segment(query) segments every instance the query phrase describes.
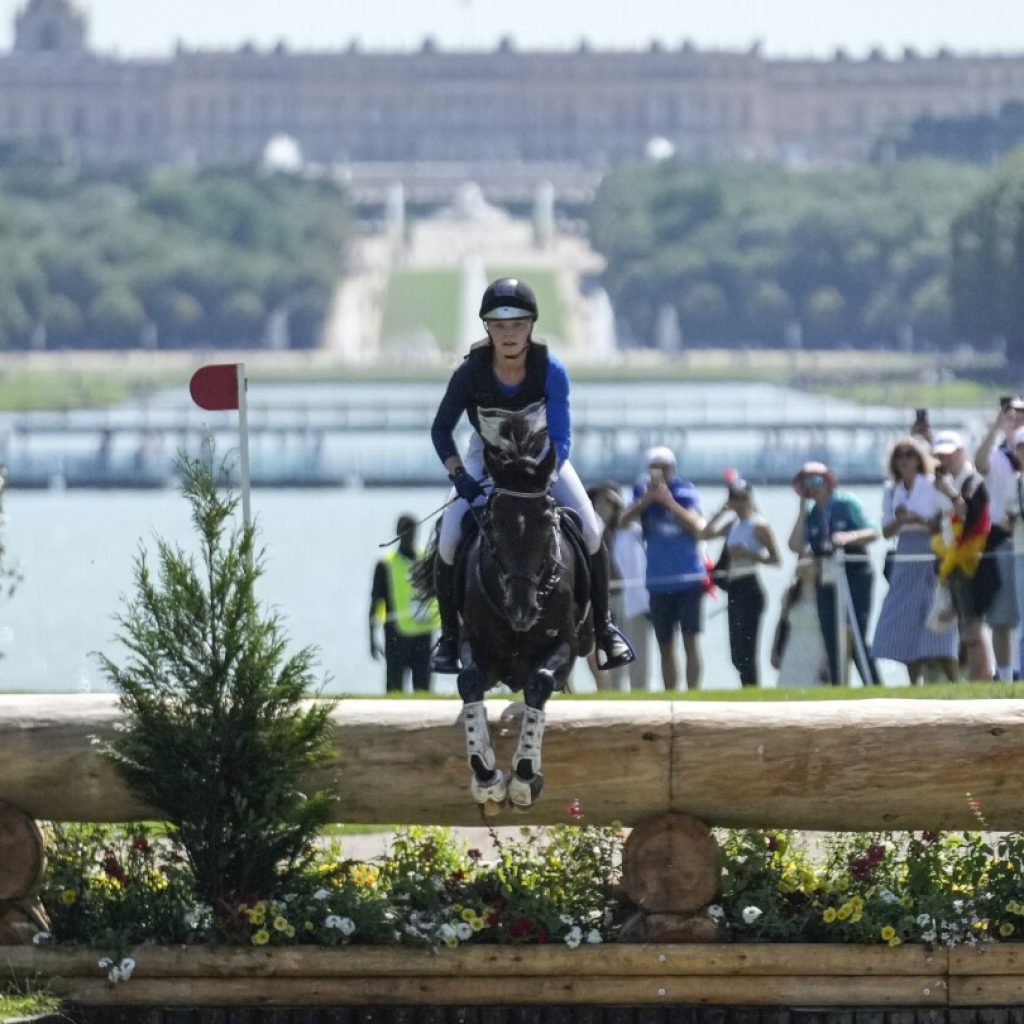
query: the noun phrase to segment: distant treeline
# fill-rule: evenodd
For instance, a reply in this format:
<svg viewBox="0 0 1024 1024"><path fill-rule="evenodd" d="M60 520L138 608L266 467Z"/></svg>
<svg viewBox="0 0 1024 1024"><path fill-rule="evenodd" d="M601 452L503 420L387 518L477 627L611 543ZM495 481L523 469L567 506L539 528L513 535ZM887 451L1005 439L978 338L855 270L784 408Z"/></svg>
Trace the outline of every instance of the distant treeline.
<svg viewBox="0 0 1024 1024"><path fill-rule="evenodd" d="M256 347L270 343L299 348L317 345L333 289L344 268L346 245L353 231L344 192L328 182L246 171L189 173L166 170L74 174L59 168L38 165L8 168L0 176L0 348Z"/></svg>
<svg viewBox="0 0 1024 1024"><path fill-rule="evenodd" d="M1008 344L1011 357L1024 358L1024 156L1016 152L991 169L965 163L925 160L836 171L802 171L744 164L697 168L670 160L616 171L604 179L590 213L591 242L607 258L606 285L619 319L620 337L634 344L650 344L665 332L666 310L685 344L830 347L911 345L929 349L962 342Z"/></svg>

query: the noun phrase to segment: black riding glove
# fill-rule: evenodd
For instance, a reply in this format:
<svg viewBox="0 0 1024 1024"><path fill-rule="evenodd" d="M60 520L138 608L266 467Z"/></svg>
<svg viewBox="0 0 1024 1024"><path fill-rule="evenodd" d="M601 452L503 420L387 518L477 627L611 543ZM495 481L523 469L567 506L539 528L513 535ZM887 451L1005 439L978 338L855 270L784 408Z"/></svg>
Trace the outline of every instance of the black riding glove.
<svg viewBox="0 0 1024 1024"><path fill-rule="evenodd" d="M454 473L448 475L458 495L468 503L473 504L484 492L479 482L466 471L464 467L459 467Z"/></svg>

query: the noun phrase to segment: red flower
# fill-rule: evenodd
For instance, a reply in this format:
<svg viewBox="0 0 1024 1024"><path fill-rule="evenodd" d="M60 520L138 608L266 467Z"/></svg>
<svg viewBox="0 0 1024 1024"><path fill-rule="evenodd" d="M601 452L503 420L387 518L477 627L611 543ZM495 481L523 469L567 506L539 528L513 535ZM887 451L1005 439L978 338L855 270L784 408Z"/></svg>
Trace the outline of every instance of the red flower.
<svg viewBox="0 0 1024 1024"><path fill-rule="evenodd" d="M548 942L548 934L544 928L538 928L536 938L538 944L544 944Z"/></svg>
<svg viewBox="0 0 1024 1024"><path fill-rule="evenodd" d="M779 848L778 838L774 835L769 835L767 842L767 850L770 852L776 852Z"/></svg>
<svg viewBox="0 0 1024 1024"><path fill-rule="evenodd" d="M565 807L565 812L568 816L580 820L583 816L583 810L579 799L574 799Z"/></svg>
<svg viewBox="0 0 1024 1024"><path fill-rule="evenodd" d="M102 863L102 869L107 876L115 879L123 885L126 881L126 875L117 858L113 850L108 848L105 853Z"/></svg>
<svg viewBox="0 0 1024 1024"><path fill-rule="evenodd" d="M144 854L149 853L151 848L150 840L144 835L137 835L132 844L133 849Z"/></svg>
<svg viewBox="0 0 1024 1024"><path fill-rule="evenodd" d="M939 841L939 835L929 830L924 830L921 834L922 841L929 844L933 844Z"/></svg>
<svg viewBox="0 0 1024 1024"><path fill-rule="evenodd" d="M478 861L482 859L483 855L481 851L477 848L473 848L468 851L467 855L470 860L474 861Z"/></svg>

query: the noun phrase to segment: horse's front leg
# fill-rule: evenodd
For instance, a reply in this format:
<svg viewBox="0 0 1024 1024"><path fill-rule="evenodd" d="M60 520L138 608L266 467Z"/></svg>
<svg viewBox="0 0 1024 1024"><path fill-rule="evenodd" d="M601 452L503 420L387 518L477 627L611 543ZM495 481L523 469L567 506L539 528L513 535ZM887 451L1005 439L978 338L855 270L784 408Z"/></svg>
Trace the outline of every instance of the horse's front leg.
<svg viewBox="0 0 1024 1024"><path fill-rule="evenodd" d="M564 678L572 660L569 644L563 643L538 667L532 671L524 689L525 708L517 747L513 758L511 775L508 784L508 799L513 808L523 810L529 808L539 797L543 788L543 776L541 770L541 756L545 719L544 707L555 688L557 679Z"/></svg>
<svg viewBox="0 0 1024 1024"><path fill-rule="evenodd" d="M502 771L496 767L495 753L491 744L484 700L484 694L487 687L483 670L474 660L467 645L463 645L462 655L464 666L458 676L458 690L464 702L463 721L468 760L471 770L471 794L487 816L495 815L505 802L507 794L507 781Z"/></svg>

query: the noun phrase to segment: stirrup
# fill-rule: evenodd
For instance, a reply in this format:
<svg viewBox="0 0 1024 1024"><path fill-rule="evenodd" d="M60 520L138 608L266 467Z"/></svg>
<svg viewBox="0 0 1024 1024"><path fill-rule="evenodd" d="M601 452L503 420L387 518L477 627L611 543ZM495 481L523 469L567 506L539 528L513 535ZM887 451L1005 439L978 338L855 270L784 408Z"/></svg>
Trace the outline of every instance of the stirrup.
<svg viewBox="0 0 1024 1024"><path fill-rule="evenodd" d="M606 656L603 665L599 656L597 659L599 669L612 669L622 667L636 661L636 655L628 639L613 623L609 622L600 632L597 638L596 646L599 652Z"/></svg>
<svg viewBox="0 0 1024 1024"><path fill-rule="evenodd" d="M435 646L431 655L430 668L433 673L440 674L458 674L461 669L457 648L457 642L452 638L445 637L442 633Z"/></svg>

